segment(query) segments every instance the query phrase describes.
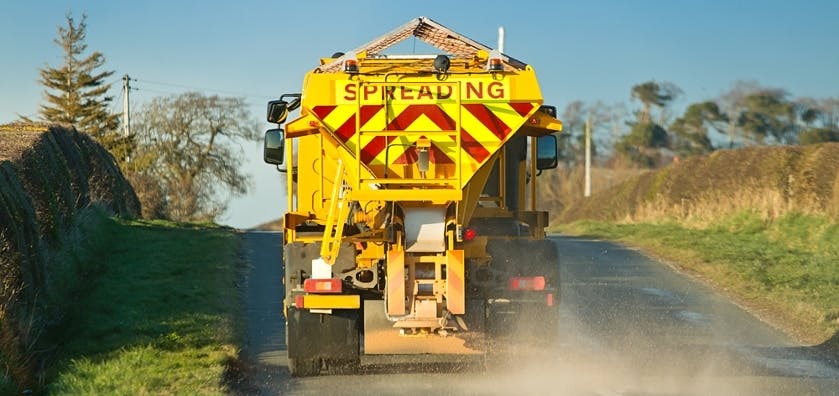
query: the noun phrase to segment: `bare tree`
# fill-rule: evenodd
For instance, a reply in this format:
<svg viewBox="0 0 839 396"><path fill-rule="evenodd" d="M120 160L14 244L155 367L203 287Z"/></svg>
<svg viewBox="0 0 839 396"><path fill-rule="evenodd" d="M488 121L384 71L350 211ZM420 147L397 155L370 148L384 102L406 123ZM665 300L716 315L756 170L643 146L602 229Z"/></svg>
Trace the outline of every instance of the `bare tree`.
<svg viewBox="0 0 839 396"><path fill-rule="evenodd" d="M604 123L608 119L607 106L599 101L592 104L588 105L581 101L577 100L568 104L562 114L561 118L563 122L563 138L560 144L563 158L569 167L573 163L581 163L585 157L586 138L585 133L585 123L589 122L592 135L591 147L593 156L597 156L597 144L593 137L595 133Z"/></svg>
<svg viewBox="0 0 839 396"><path fill-rule="evenodd" d="M579 150L578 146L579 138L584 132L585 116L585 103L579 100L577 100L568 104L562 114L561 118L563 122L563 133L560 140L561 157L565 160L567 166L569 166L578 159L577 154Z"/></svg>
<svg viewBox="0 0 839 396"><path fill-rule="evenodd" d="M605 110L607 115L605 120L605 124L609 129L610 133L609 135L613 145L617 141L624 134L626 125L626 118L629 114L628 108L624 102L617 102L607 106Z"/></svg>
<svg viewBox="0 0 839 396"><path fill-rule="evenodd" d="M133 178L149 189L137 193L145 196L144 214L180 220L213 220L224 212L230 199L234 196L245 194L250 186L250 179L239 168L242 158L241 142L259 139L258 125L249 112L243 99L203 95L199 93L185 93L175 96L156 98L142 107L135 125L138 147L132 167L135 174Z"/></svg>

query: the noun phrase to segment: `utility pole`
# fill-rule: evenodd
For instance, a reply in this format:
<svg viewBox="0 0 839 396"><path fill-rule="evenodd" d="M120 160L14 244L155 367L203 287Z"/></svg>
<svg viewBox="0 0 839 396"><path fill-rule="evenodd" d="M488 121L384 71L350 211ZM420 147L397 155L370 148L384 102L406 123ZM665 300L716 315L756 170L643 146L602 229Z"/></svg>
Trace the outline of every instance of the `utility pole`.
<svg viewBox="0 0 839 396"><path fill-rule="evenodd" d="M124 137L126 138L130 137L130 103L129 96L130 88L129 81L130 83L130 78L127 74L123 76L123 129ZM130 154L126 153L126 157L125 159L126 163L130 163Z"/></svg>
<svg viewBox="0 0 839 396"><path fill-rule="evenodd" d="M123 128L124 136L126 137L130 136L130 117L129 113L130 107L129 95L130 89L129 83L130 79L127 74L123 76L123 115Z"/></svg>
<svg viewBox="0 0 839 396"><path fill-rule="evenodd" d="M585 125L585 180L584 197L590 197L591 193L591 138L590 121L591 120L587 119Z"/></svg>

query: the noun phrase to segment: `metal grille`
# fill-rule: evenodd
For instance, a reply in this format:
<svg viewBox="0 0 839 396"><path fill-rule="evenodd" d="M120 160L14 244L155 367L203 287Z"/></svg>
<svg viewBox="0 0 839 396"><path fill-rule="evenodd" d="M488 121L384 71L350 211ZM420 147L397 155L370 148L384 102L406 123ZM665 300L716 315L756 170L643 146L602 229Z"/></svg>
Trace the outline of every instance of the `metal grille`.
<svg viewBox="0 0 839 396"><path fill-rule="evenodd" d="M461 35L426 17L419 17L382 36L371 41L353 50L354 53L367 52L368 56L378 53L412 36L417 38L457 58L472 58L480 49L489 52L492 48ZM321 66L317 69L322 72L337 72L347 56L343 56L330 63ZM504 55L504 61L508 66L518 69L524 69L526 64L514 58Z"/></svg>

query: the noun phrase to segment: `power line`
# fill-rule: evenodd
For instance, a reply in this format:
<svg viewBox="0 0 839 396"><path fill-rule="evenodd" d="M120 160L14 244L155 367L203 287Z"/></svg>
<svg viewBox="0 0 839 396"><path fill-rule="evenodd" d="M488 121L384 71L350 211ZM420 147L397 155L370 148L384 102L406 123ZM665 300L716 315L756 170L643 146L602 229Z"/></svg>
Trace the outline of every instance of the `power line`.
<svg viewBox="0 0 839 396"><path fill-rule="evenodd" d="M213 92L232 95L259 98L263 99L272 97L276 95L271 95L238 91L221 90L219 89L198 87L181 84L132 78L130 80L145 84L156 85L161 86L208 92ZM151 91L146 89L144 90Z"/></svg>
<svg viewBox="0 0 839 396"><path fill-rule="evenodd" d="M145 88L131 87L131 91L135 91L143 93L150 93L164 95L170 95L182 93L184 91L168 91L155 89Z"/></svg>

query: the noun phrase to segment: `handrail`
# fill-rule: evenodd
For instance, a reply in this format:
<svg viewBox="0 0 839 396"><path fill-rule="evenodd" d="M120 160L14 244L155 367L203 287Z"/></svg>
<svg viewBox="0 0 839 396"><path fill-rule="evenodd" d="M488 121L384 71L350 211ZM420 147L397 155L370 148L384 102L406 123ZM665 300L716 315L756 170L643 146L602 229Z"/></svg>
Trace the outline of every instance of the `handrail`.
<svg viewBox="0 0 839 396"><path fill-rule="evenodd" d="M323 260L330 265L334 264L339 252L341 240L343 237L344 223L348 213L349 202L346 195L341 196L344 180L344 167L343 160L338 159L336 169L336 175L334 181L329 210L323 235L320 253Z"/></svg>
<svg viewBox="0 0 839 396"><path fill-rule="evenodd" d="M396 87L415 86L448 86L452 88L446 92L448 96L442 100L436 100L423 103L441 106L448 103L449 107L445 112L454 122L454 129L436 130L396 130L372 129L362 129L360 113L363 105L370 105L372 100L362 100L362 95L356 95L355 138L356 184L353 191L364 191L367 197L374 196L378 193L393 188L404 190L405 188L416 187L431 191L438 191L444 196L451 196L451 190L462 190L463 184L462 168L461 108L461 81L356 81L356 92L363 92L365 86L394 87L392 91L381 90L384 94L376 95L375 101L384 106L385 112L384 128L398 116L390 113L392 103L401 101ZM454 177L420 179L416 178L393 178L388 175L390 157L386 153L384 178L362 178L361 168L369 166L361 161L362 137L417 137L449 136L454 140ZM411 195L406 193L405 201L428 196L428 194ZM390 197L394 196L394 192L379 195ZM439 93L442 89L433 88Z"/></svg>

